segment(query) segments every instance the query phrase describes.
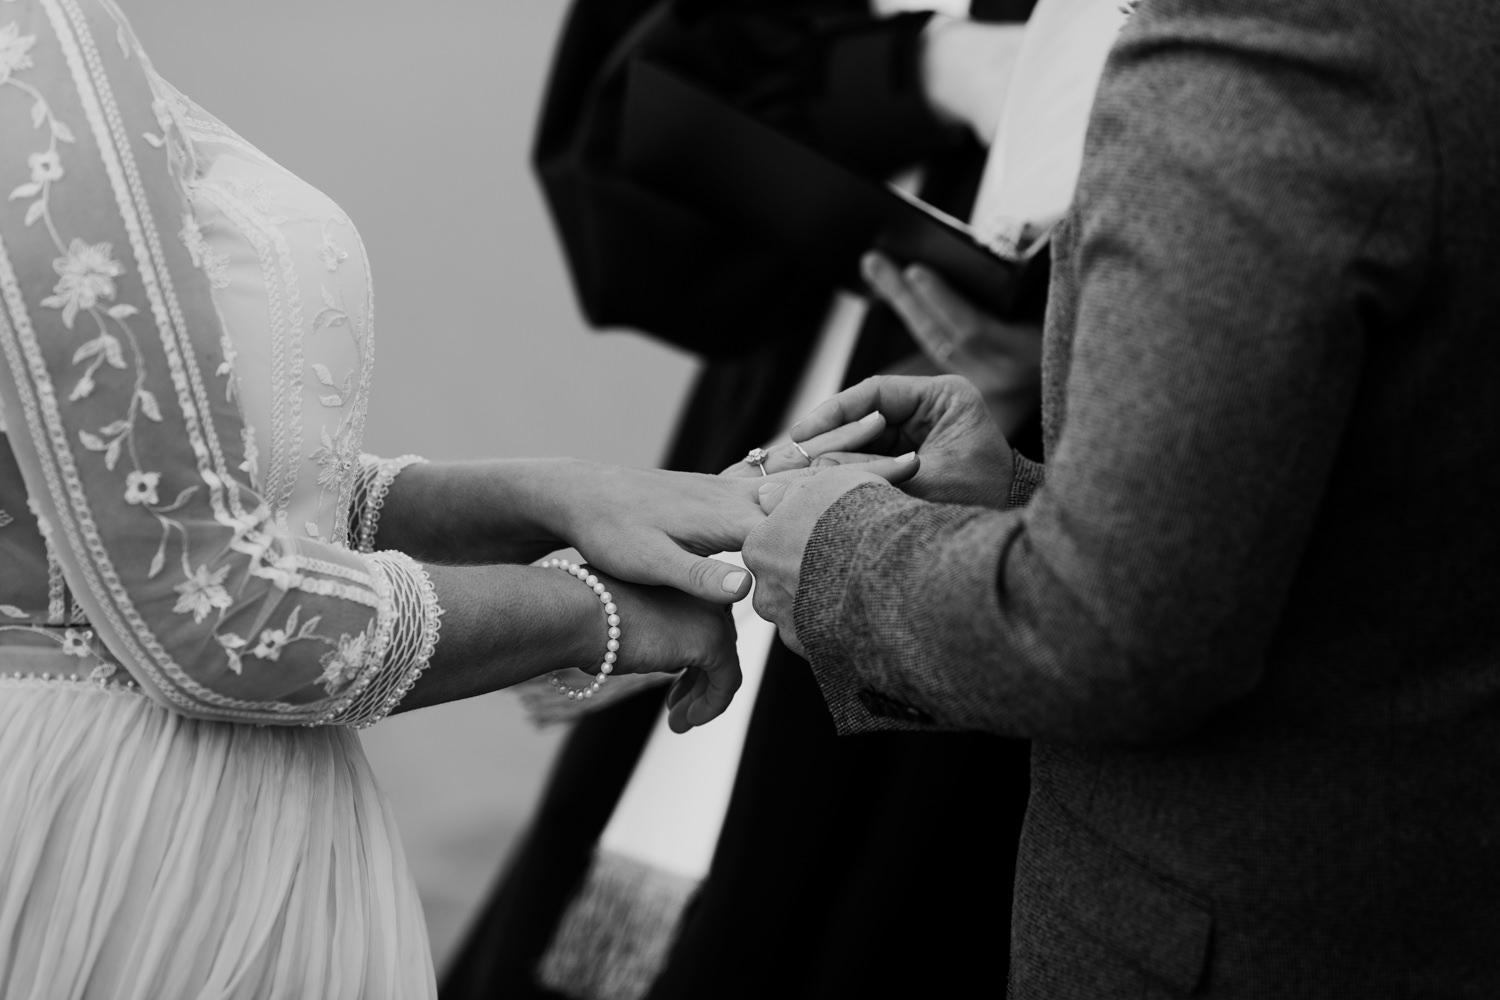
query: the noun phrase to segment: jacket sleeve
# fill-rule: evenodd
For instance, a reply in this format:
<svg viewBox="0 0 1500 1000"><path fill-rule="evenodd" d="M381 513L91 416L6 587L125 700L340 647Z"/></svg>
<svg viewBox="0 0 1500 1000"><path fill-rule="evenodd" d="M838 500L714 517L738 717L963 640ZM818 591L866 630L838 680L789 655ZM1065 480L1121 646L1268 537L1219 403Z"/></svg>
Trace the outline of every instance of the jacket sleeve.
<svg viewBox="0 0 1500 1000"><path fill-rule="evenodd" d="M1070 741L1148 741L1178 736L1261 685L1283 610L1340 454L1372 339L1403 328L1427 286L1439 177L1419 93L1383 27L1333 3L1152 1L1133 14L1109 60L1091 120L1077 202L1058 236L1043 369L1049 446L1044 484L1033 467L1004 512L923 504L884 486L864 486L843 496L819 520L803 560L795 623L842 729L879 728L899 722Z"/></svg>
<svg viewBox="0 0 1500 1000"><path fill-rule="evenodd" d="M420 566L398 554L365 555L288 534L272 522L246 471L245 420L225 384L232 375L208 281L185 242L192 219L182 182L192 163L167 107L154 96L142 53L110 0L12 0L0 6L0 306L0 400L25 488L76 597L108 650L151 695L189 716L274 724L363 724L383 715L413 683L436 643L439 609Z"/></svg>

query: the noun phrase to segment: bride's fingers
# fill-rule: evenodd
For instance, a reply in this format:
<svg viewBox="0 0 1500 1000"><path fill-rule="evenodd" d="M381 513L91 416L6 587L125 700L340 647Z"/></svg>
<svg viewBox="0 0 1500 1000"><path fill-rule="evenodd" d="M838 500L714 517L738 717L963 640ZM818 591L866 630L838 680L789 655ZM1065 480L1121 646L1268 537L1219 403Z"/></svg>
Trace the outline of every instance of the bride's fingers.
<svg viewBox="0 0 1500 1000"><path fill-rule="evenodd" d="M893 485L899 485L915 476L920 469L920 458L915 452L893 458L881 456L846 456L862 460L841 462L831 461L817 468L773 478L759 488L759 501L761 509L767 516L773 514L793 484L819 474L823 471L837 468L869 473L878 476Z"/></svg>
<svg viewBox="0 0 1500 1000"><path fill-rule="evenodd" d="M753 585L753 578L742 566L696 555L683 549L668 537L662 536L652 548L637 582L654 585L669 586L714 604L728 604L744 599Z"/></svg>
<svg viewBox="0 0 1500 1000"><path fill-rule="evenodd" d="M883 414L877 411L868 413L858 419L804 439L796 438L805 452L815 460L826 453L856 451L866 447L881 437L886 429L886 420Z"/></svg>
<svg viewBox="0 0 1500 1000"><path fill-rule="evenodd" d="M723 470L722 476L744 478L761 478L767 476L806 469L823 453L831 451L854 451L869 446L883 435L886 429L885 417L879 412L870 412L860 419L836 427L805 440L798 439L755 452L763 461L757 462L742 460Z"/></svg>
<svg viewBox="0 0 1500 1000"><path fill-rule="evenodd" d="M856 469L879 476L893 485L899 485L915 476L920 468L920 457L914 452L909 452L903 455L895 457L878 457L871 459L867 456L860 456L868 460L833 463L840 466Z"/></svg>
<svg viewBox="0 0 1500 1000"><path fill-rule="evenodd" d="M724 659L710 667L690 667L674 684L668 699L668 725L674 732L683 733L694 727L706 724L721 715L730 705L742 682L742 674L737 658L731 649Z"/></svg>
<svg viewBox="0 0 1500 1000"><path fill-rule="evenodd" d="M669 697L668 723L673 732L684 733L690 730L695 724L691 718L697 714L690 710L705 697L708 683L708 672L698 668L689 668L674 684Z"/></svg>
<svg viewBox="0 0 1500 1000"><path fill-rule="evenodd" d="M690 669L680 674L673 682L669 690L666 702L670 721L675 714L680 714L685 711L685 702L692 696L695 685L705 681L702 675L702 671Z"/></svg>
<svg viewBox="0 0 1500 1000"><path fill-rule="evenodd" d="M910 480L920 469L920 456L912 451L899 456L893 456L860 452L834 452L819 456L814 465L814 471L838 467L849 467L870 472L896 484Z"/></svg>

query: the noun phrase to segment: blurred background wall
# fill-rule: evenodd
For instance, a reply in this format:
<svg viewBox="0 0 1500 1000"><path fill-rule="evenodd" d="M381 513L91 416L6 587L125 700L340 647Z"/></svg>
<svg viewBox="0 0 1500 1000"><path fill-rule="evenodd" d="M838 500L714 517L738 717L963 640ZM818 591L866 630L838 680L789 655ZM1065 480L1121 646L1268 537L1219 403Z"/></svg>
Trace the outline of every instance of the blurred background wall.
<svg viewBox="0 0 1500 1000"><path fill-rule="evenodd" d="M560 255L526 159L552 46L568 4L555 0L119 0L163 76L271 156L333 197L359 226L376 278L377 373L365 446L378 454L420 453L432 459L566 454L644 466L657 462L692 370L692 361L635 335L587 332L572 301ZM533 731L504 693L397 717L367 732L365 744L395 805L441 967L540 793L560 733Z"/></svg>

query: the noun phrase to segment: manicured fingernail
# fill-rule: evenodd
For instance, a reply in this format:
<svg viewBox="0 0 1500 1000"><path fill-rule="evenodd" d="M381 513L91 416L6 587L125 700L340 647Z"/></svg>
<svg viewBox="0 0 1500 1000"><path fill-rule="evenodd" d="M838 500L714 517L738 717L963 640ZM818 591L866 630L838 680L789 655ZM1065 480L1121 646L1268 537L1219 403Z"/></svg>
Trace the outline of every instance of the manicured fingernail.
<svg viewBox="0 0 1500 1000"><path fill-rule="evenodd" d="M737 593L747 576L745 572L739 571L731 573L724 578L722 582L722 588L727 593Z"/></svg>
<svg viewBox="0 0 1500 1000"><path fill-rule="evenodd" d="M899 464L907 464L915 461L917 456L915 452L909 452L896 458L895 462Z"/></svg>
<svg viewBox="0 0 1500 1000"><path fill-rule="evenodd" d="M875 411L859 419L858 424L863 425L872 424L884 418L879 411Z"/></svg>

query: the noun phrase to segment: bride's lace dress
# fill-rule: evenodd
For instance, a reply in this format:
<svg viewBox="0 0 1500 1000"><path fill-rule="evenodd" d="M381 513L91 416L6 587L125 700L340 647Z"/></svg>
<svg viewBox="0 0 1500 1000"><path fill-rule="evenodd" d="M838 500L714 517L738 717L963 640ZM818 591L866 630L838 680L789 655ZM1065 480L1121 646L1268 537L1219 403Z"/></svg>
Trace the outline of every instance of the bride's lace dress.
<svg viewBox="0 0 1500 1000"><path fill-rule="evenodd" d="M159 79L112 0L0 0L0 513L0 997L22 998L418 998L435 994L423 919L389 813L351 728L380 719L415 680L436 642L438 610L421 567L399 554L354 552L348 542L373 465L359 450L374 356L369 263L351 222L330 202Z"/></svg>

